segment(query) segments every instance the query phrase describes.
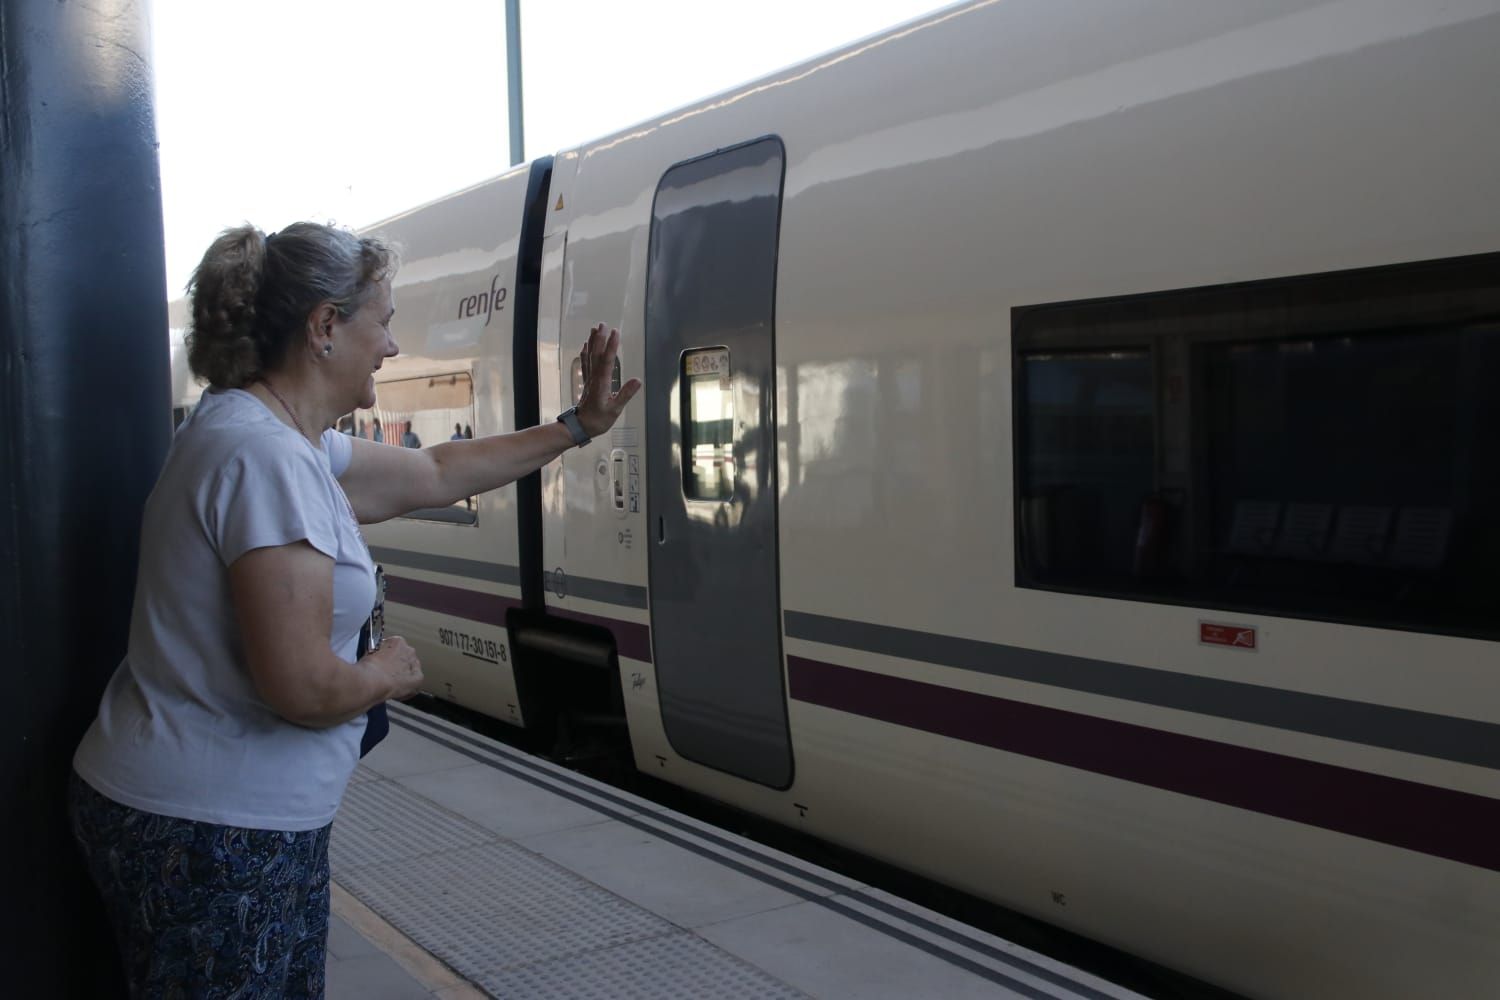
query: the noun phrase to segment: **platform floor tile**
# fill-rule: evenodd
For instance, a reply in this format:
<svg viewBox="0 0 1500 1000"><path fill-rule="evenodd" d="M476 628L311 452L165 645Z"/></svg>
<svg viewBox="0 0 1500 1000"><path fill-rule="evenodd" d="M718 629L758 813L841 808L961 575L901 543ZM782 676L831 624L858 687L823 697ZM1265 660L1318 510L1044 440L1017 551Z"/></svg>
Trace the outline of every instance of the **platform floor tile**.
<svg viewBox="0 0 1500 1000"><path fill-rule="evenodd" d="M333 828L330 843L330 861L336 872L490 842L496 838L492 833L475 824L437 808L430 802L388 781L366 781L349 785Z"/></svg>
<svg viewBox="0 0 1500 1000"><path fill-rule="evenodd" d="M431 1000L433 993L414 978L393 959L363 937L347 923L335 915L330 920L325 1000Z"/></svg>
<svg viewBox="0 0 1500 1000"><path fill-rule="evenodd" d="M634 827L612 821L520 840L522 845L557 862L601 886L681 926L690 928L794 904L805 899L727 866L722 859L710 859Z"/></svg>
<svg viewBox="0 0 1500 1000"><path fill-rule="evenodd" d="M689 932L679 932L606 949L578 953L556 959L504 968L479 977L478 984L495 997L523 997L538 1000L734 1000L777 1000L807 996L756 968L725 953Z"/></svg>
<svg viewBox="0 0 1500 1000"><path fill-rule="evenodd" d="M360 761L360 767L386 778L399 778L472 764L472 759L429 740L401 726L397 720L404 718L404 708L399 706L392 710L392 723L388 736Z"/></svg>
<svg viewBox="0 0 1500 1000"><path fill-rule="evenodd" d="M623 1000L816 997L832 1000L1009 998L1110 1000L1131 994L871 888L487 741L448 723L393 707L392 737L364 761L334 824L330 861L339 889L403 935L404 947L438 960L460 988L512 999Z"/></svg>
<svg viewBox="0 0 1500 1000"><path fill-rule="evenodd" d="M399 862L337 873L335 878L373 910L401 928L413 940L471 981L489 970L605 948L676 932L676 926L514 845L496 843Z"/></svg>
<svg viewBox="0 0 1500 1000"><path fill-rule="evenodd" d="M399 784L502 837L517 840L607 821L607 816L587 806L565 799L550 791L481 763L470 761L466 766L398 778Z"/></svg>
<svg viewBox="0 0 1500 1000"><path fill-rule="evenodd" d="M1042 996L1018 982L1013 990L993 980L986 980L952 964L951 959L928 954L894 940L880 930L852 921L814 901L701 928L696 932L710 942L785 981L795 982L815 996L857 997L861 1000L908 1000L919 997L970 1000ZM817 948L807 948L807 942L817 942Z"/></svg>

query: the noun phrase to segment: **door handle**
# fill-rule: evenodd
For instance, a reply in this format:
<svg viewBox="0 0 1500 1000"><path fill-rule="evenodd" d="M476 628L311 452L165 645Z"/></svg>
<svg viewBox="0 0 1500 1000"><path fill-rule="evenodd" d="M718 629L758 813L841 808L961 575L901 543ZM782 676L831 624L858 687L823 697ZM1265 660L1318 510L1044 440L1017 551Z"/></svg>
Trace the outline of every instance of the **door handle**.
<svg viewBox="0 0 1500 1000"><path fill-rule="evenodd" d="M611 501L615 510L620 511L625 510L626 504L625 488L626 482L626 458L624 449L613 449L610 455L610 489Z"/></svg>

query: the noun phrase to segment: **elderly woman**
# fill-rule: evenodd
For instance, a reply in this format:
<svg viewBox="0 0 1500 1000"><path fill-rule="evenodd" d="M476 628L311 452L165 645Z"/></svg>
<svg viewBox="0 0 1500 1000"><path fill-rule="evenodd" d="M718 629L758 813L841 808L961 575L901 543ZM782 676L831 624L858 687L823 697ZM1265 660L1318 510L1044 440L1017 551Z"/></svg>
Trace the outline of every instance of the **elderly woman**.
<svg viewBox="0 0 1500 1000"><path fill-rule="evenodd" d="M358 527L422 507L444 506L523 477L580 441L606 432L640 386L636 379L609 393L618 332L593 329L583 353L590 376L582 400L566 421L413 451L334 432L339 417L375 404L374 372L398 350L392 335L394 252L380 240L303 222L268 237L248 226L224 232L210 247L191 280L190 367L211 385L177 435L145 510L138 580L127 654L107 688L96 720L76 751L70 802L76 836L110 912L133 996L321 997L329 900L328 844L332 820L356 763L368 712L418 691L423 673L412 647L389 636L371 652L360 648L377 599L376 569Z"/></svg>

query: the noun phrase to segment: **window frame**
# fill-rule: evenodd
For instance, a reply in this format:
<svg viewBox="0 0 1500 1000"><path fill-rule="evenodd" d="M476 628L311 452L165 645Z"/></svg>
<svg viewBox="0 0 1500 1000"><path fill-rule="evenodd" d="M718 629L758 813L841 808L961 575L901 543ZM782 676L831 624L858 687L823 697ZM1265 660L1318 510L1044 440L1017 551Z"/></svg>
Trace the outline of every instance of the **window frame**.
<svg viewBox="0 0 1500 1000"><path fill-rule="evenodd" d="M426 380L430 389L437 380L466 380L468 385L468 419L463 423L471 429L475 423L477 399L473 372L468 367L420 374L401 374L388 380L376 383L377 405L369 410L357 409L345 416L358 422L360 413L378 414L380 409L380 391L385 387ZM479 495L471 496L472 507L465 510L456 510L458 503L435 508L420 508L397 515L397 519L424 523L474 527L478 525L480 504ZM387 438L381 444L397 447L405 447ZM426 442L422 447L451 440L451 437L444 437L439 441Z"/></svg>
<svg viewBox="0 0 1500 1000"><path fill-rule="evenodd" d="M1033 355L1148 350L1153 360L1155 386L1153 462L1160 475L1164 459L1163 343L1182 336L1188 354L1183 367L1192 383L1203 383L1204 344L1269 343L1300 339L1416 333L1424 328L1470 330L1500 323L1500 252L1366 268L1155 292L1019 306L1011 309L1012 469L1012 581L1017 589L1427 634L1500 641L1500 624L1487 628L1438 622L1425 610L1396 621L1359 610L1343 613L1307 607L1307 599L1227 601L1189 577L1183 587L1200 593L1179 596L1154 590L1148 581L1136 587L1082 585L1043 579L1027 562L1030 552L1022 489L1031 480L1026 362ZM1196 502L1212 501L1212 465L1202 460L1212 428L1202 411L1184 419L1189 457L1186 490ZM1191 516L1211 516L1201 512L1184 517L1178 535L1194 531ZM1456 547L1463 539L1455 532L1448 545ZM1070 339L1046 341L1048 334Z"/></svg>

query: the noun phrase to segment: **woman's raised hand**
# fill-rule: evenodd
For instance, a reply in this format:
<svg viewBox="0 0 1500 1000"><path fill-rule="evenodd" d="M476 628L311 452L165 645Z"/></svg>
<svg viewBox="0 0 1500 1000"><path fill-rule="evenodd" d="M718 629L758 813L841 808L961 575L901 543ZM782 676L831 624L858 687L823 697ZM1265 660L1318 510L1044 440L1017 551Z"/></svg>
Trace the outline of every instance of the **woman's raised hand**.
<svg viewBox="0 0 1500 1000"><path fill-rule="evenodd" d="M611 382L615 360L619 344L619 331L601 323L593 327L581 353L583 376L583 391L576 408L577 417L585 432L592 438L600 437L611 428L625 407L643 384L638 378L631 378L621 386L618 392L611 392Z"/></svg>

